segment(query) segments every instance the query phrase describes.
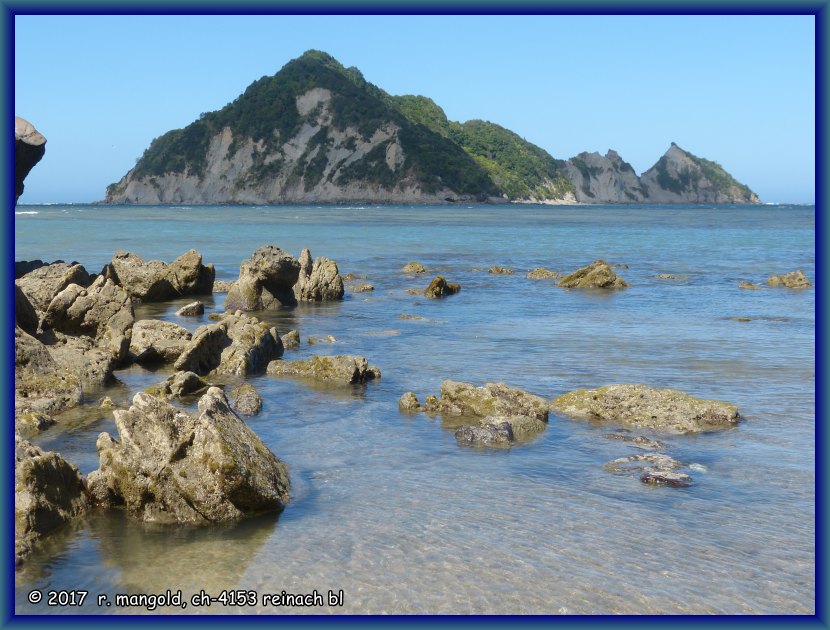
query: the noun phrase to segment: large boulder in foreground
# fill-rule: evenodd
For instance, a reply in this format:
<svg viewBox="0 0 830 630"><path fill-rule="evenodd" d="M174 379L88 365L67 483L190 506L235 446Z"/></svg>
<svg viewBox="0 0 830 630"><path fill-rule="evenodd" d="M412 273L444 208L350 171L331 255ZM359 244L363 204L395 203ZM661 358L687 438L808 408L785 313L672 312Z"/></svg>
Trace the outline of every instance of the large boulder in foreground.
<svg viewBox="0 0 830 630"><path fill-rule="evenodd" d="M132 359L139 363L167 362L167 363L176 361L192 338L192 334L185 328L174 323L159 320L149 319L136 321L133 326L129 353Z"/></svg>
<svg viewBox="0 0 830 630"><path fill-rule="evenodd" d="M202 265L202 254L192 249L177 258L169 264L159 260L145 261L135 254L123 251L117 251L111 262L105 266L102 275L106 276L125 289L130 296L144 302L163 301L190 294L211 294L215 275L214 265Z"/></svg>
<svg viewBox="0 0 830 630"><path fill-rule="evenodd" d="M44 451L16 435L15 440L15 564L19 565L30 551L34 542L43 535L86 510L90 506L85 485L79 470L56 453Z"/></svg>
<svg viewBox="0 0 830 630"><path fill-rule="evenodd" d="M295 298L299 301L334 301L343 299L344 291L344 285L337 266L336 262L324 257L319 257L313 261L308 248L302 250L300 258L300 270L297 282L293 288Z"/></svg>
<svg viewBox="0 0 830 630"><path fill-rule="evenodd" d="M267 374L280 376L285 375L303 377L323 381L342 384L350 384L361 383L381 377L380 369L369 365L366 358L353 355L338 355L336 356L315 356L305 360L280 360L269 362L267 369Z"/></svg>
<svg viewBox="0 0 830 630"><path fill-rule="evenodd" d="M31 170L41 159L45 153L46 138L41 133L37 131L31 123L21 117L15 116L15 204L24 191L24 180Z"/></svg>
<svg viewBox="0 0 830 630"><path fill-rule="evenodd" d="M209 373L223 374L249 375L262 373L270 361L281 356L283 352L282 342L275 328L271 328L254 317L240 312L232 315L226 315L220 322L199 327L174 363L175 370L191 371L199 375L205 375Z"/></svg>
<svg viewBox="0 0 830 630"><path fill-rule="evenodd" d="M590 390L575 390L553 400L550 406L552 410L578 419L618 423L625 426L665 430L680 433L690 433L730 428L740 420L737 406L722 401L697 399L677 389L656 389L640 384L614 384Z"/></svg>
<svg viewBox="0 0 830 630"><path fill-rule="evenodd" d="M71 284L87 287L91 282L90 277L85 268L77 263L54 262L35 269L23 275L16 283L26 295L34 308L42 315L47 309L53 298Z"/></svg>
<svg viewBox="0 0 830 630"><path fill-rule="evenodd" d="M300 271L300 262L290 254L273 245L266 245L256 250L248 260L242 262L239 277L229 289L225 304L225 311L254 311L272 309L277 309L284 305L291 306L297 303L293 288L299 277Z"/></svg>
<svg viewBox="0 0 830 630"><path fill-rule="evenodd" d="M602 260L598 260L581 269L564 277L556 283L557 285L564 288L585 288L618 289L624 288L628 286L626 282L621 278L617 276L609 264Z"/></svg>
<svg viewBox="0 0 830 630"><path fill-rule="evenodd" d="M145 393L137 393L129 410L115 410L114 417L121 441L116 441L107 433L100 434L97 444L100 461L100 468L89 475L89 489L97 503L106 507L124 506L129 515L142 521L205 524L236 520L250 515L281 510L289 499L290 484L286 465L273 454L253 431L232 411L224 394L219 388L213 387L199 400L198 414L187 413Z"/></svg>
<svg viewBox="0 0 830 630"><path fill-rule="evenodd" d="M811 282L801 270L797 270L784 274L772 275L768 278L767 283L770 286L779 286L787 288L799 289L808 288L812 286Z"/></svg>

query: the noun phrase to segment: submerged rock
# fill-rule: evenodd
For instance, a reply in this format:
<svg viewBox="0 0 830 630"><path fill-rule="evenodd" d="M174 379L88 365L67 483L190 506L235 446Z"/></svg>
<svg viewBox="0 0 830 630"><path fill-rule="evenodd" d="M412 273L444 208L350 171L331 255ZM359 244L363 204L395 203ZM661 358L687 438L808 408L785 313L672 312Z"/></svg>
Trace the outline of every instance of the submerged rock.
<svg viewBox="0 0 830 630"><path fill-rule="evenodd" d="M90 277L85 268L77 262L70 263L57 262L45 265L28 272L15 282L22 290L33 306L41 315L45 313L52 299L71 284L75 284L85 288L89 286L91 282Z"/></svg>
<svg viewBox="0 0 830 630"><path fill-rule="evenodd" d="M561 274L544 268L537 268L527 273L527 278L534 280L555 279L561 277Z"/></svg>
<svg viewBox="0 0 830 630"><path fill-rule="evenodd" d="M188 304L182 307L176 311L176 316L198 316L203 315L205 311L205 307L203 302L199 301L195 301Z"/></svg>
<svg viewBox="0 0 830 630"><path fill-rule="evenodd" d="M626 442L634 447L649 450L658 450L662 449L666 446L660 441L647 438L644 436L636 436L625 434L613 433L611 434L605 434L602 436L606 439Z"/></svg>
<svg viewBox="0 0 830 630"><path fill-rule="evenodd" d="M280 360L272 361L268 364L267 373L271 375L283 375L296 376L337 383L346 384L363 383L380 377L380 370L369 365L366 358L353 355L339 355L335 356L315 356L305 360Z"/></svg>
<svg viewBox="0 0 830 630"><path fill-rule="evenodd" d="M411 273L415 274L426 273L426 268L420 262L416 261L412 261L405 266L400 270L404 273Z"/></svg>
<svg viewBox="0 0 830 630"><path fill-rule="evenodd" d="M368 283L363 283L350 288L355 293L359 293L372 292L375 290L374 286Z"/></svg>
<svg viewBox="0 0 830 630"><path fill-rule="evenodd" d="M324 257L320 257L313 261L309 249L305 248L301 251L300 262L300 269L297 281L293 288L295 298L299 301L330 301L341 300L344 295L344 285L337 266L336 262Z"/></svg>
<svg viewBox="0 0 830 630"><path fill-rule="evenodd" d="M761 287L757 285L750 282L745 281L741 281L738 286L742 289L753 290L759 290L762 288Z"/></svg>
<svg viewBox="0 0 830 630"><path fill-rule="evenodd" d="M300 275L300 262L290 254L273 245L266 245L256 250L249 259L242 262L239 277L229 290L225 304L225 311L254 311L272 309L277 309L284 305L291 306L298 302L292 290Z"/></svg>
<svg viewBox="0 0 830 630"><path fill-rule="evenodd" d="M740 421L737 406L722 401L697 399L677 389L656 389L640 384L614 384L591 390L576 390L554 399L551 404L551 409L578 419L614 422L630 426L667 430L682 433L689 433L728 428Z"/></svg>
<svg viewBox="0 0 830 630"><path fill-rule="evenodd" d="M628 286L624 280L616 275L609 265L604 260L598 260L583 268L582 268L558 281L557 285L564 288L589 288L620 289Z"/></svg>
<svg viewBox="0 0 830 630"><path fill-rule="evenodd" d="M192 337L191 333L183 327L171 322L150 319L137 321L133 326L129 352L134 361L141 363L164 362L172 362L176 361Z"/></svg>
<svg viewBox="0 0 830 630"><path fill-rule="evenodd" d="M253 416L260 413L263 405L263 399L259 393L253 385L246 383L234 388L231 393L232 406L236 413L242 416Z"/></svg>
<svg viewBox="0 0 830 630"><path fill-rule="evenodd" d="M121 440L116 442L107 432L100 435L97 444L101 467L89 475L89 490L99 504L106 507L124 506L128 514L142 521L202 524L234 520L259 513L281 510L288 501L290 485L287 468L231 409L225 396L219 388L212 387L199 401L198 414L187 413L147 394L137 393L129 410L115 410L115 421Z"/></svg>
<svg viewBox="0 0 830 630"><path fill-rule="evenodd" d="M498 266L489 267L488 273L495 275L514 275L514 270L510 268L502 266Z"/></svg>
<svg viewBox="0 0 830 630"><path fill-rule="evenodd" d="M797 270L784 274L776 275L772 275L768 278L767 283L770 286L779 286L796 289L808 288L812 286L811 282L801 270Z"/></svg>
<svg viewBox="0 0 830 630"><path fill-rule="evenodd" d="M503 422L499 424L488 424L480 426L473 426L469 425L463 426L456 430L454 435L459 445L465 446L482 447L507 447L513 444L514 438L511 426L508 422Z"/></svg>
<svg viewBox="0 0 830 630"><path fill-rule="evenodd" d="M458 293L461 289L461 285L454 283L448 283L443 276L436 276L425 290L424 293L425 297L432 298L438 298Z"/></svg>
<svg viewBox="0 0 830 630"><path fill-rule="evenodd" d="M211 294L216 273L213 265L202 265L202 254L192 249L177 258L169 264L159 260L145 261L135 254L123 251L116 252L112 260L102 271L102 275L111 279L125 290L130 296L145 302L163 301L191 294Z"/></svg>
<svg viewBox="0 0 830 630"><path fill-rule="evenodd" d="M31 550L34 542L43 535L84 512L90 506L85 485L79 470L56 453L44 451L16 435L15 442L15 564L19 565Z"/></svg>
<svg viewBox="0 0 830 630"><path fill-rule="evenodd" d="M307 344L310 345L320 344L327 343L336 343L337 339L331 335L328 335L324 337L317 337L311 336L307 337Z"/></svg>

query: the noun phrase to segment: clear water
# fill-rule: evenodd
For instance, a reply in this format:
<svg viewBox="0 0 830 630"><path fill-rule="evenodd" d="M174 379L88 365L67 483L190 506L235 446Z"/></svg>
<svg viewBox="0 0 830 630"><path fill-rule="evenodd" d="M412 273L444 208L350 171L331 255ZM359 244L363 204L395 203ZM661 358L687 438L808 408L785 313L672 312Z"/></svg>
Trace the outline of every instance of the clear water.
<svg viewBox="0 0 830 630"><path fill-rule="evenodd" d="M15 235L15 259L77 260L96 273L119 248L168 262L193 246L216 265L218 279L233 280L243 259L262 244L273 243L297 255L302 247L337 260L342 273L365 274L375 292L348 294L345 301L262 315L282 331L298 327L305 342L294 355L360 353L383 370L383 379L362 388L323 388L267 375L250 379L265 397L264 412L248 423L290 468L294 498L283 514L218 528L150 527L129 521L121 513L93 513L51 535L16 574L17 613L136 613L141 609L96 608L96 594L173 592L218 594L224 589L254 589L259 595L257 606L164 610L176 613L498 613L583 614L650 613L801 614L815 611L815 290L740 290L739 280L763 283L767 276L800 268L815 281L814 207L314 207L119 207L75 206L19 207ZM635 452L630 446L601 437L612 429L553 416L544 435L505 452L458 448L450 426L424 416L399 414L396 399L410 389L422 400L448 378L479 383L502 381L549 398L573 389L627 381L675 387L698 396L737 403L745 420L734 430L698 436L660 436L673 458L706 466L689 489L648 488L634 476L611 475L602 463ZM37 441L90 471L97 467L96 436L115 427L109 415L90 406L73 411ZM524 272L539 265L568 273L598 258L629 267L618 271L632 286L611 295L562 290L549 281L529 281ZM344 589L343 607L285 608L261 606L264 593L308 593ZM30 589L88 589L90 598L81 609L49 609L26 601ZM168 374L134 367L116 373L120 383L104 392L120 403ZM463 285L461 294L436 302L405 293L407 288L424 288L436 272ZM174 320L179 302L141 307L136 315ZM431 272L419 277L402 274L399 268L416 258ZM514 276L491 276L485 270L496 263L517 269ZM307 346L308 336L334 335L338 343ZM215 295L208 311L221 310L224 296ZM655 278L664 273L688 276L674 281ZM182 320L191 329L208 320Z"/></svg>

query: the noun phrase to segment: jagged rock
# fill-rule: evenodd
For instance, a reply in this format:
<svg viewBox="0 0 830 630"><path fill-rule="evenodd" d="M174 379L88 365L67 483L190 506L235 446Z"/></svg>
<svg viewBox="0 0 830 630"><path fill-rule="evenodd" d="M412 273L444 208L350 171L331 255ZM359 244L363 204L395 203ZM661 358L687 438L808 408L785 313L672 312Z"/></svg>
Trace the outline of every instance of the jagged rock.
<svg viewBox="0 0 830 630"><path fill-rule="evenodd" d="M284 375L304 377L319 380L345 384L361 383L380 377L380 370L368 365L367 358L351 355L339 355L335 356L315 356L305 360L280 360L272 361L268 364L267 373L271 375Z"/></svg>
<svg viewBox="0 0 830 630"><path fill-rule="evenodd" d="M635 427L667 430L682 433L689 433L733 427L739 420L738 410L736 406L721 401L696 399L677 389L656 389L640 384L614 384L591 390L576 390L552 400L551 409L578 419L612 422Z"/></svg>
<svg viewBox="0 0 830 630"><path fill-rule="evenodd" d="M254 386L246 383L234 388L231 393L232 406L236 413L242 416L254 416L261 412L263 404L263 399Z"/></svg>
<svg viewBox="0 0 830 630"><path fill-rule="evenodd" d="M132 302L126 292L105 277L99 276L88 289L72 283L55 296L48 307L42 321L42 325L70 335L85 335L95 339L98 346L110 352L115 360L120 362L126 358L130 344L132 327L134 320Z"/></svg>
<svg viewBox="0 0 830 630"><path fill-rule="evenodd" d="M52 417L44 413L32 411L32 412L23 413L15 416L15 423L14 425L15 433L24 437L35 435L57 424L57 421Z"/></svg>
<svg viewBox="0 0 830 630"><path fill-rule="evenodd" d="M506 423L510 428L512 439L516 441L526 441L535 437L544 431L547 427L547 421L541 419L537 416L531 416L511 413L509 414L503 414L491 415L481 419L479 422L481 427L492 426L501 426Z"/></svg>
<svg viewBox="0 0 830 630"><path fill-rule="evenodd" d="M78 405L82 398L81 379L76 375L61 369L52 357L45 345L24 331L19 327L15 327L15 417L30 412L49 414Z"/></svg>
<svg viewBox="0 0 830 630"><path fill-rule="evenodd" d="M400 397L398 405L401 411L410 412L416 412L421 410L421 405L416 395L412 391L406 392Z"/></svg>
<svg viewBox="0 0 830 630"><path fill-rule="evenodd" d="M176 313L177 316L199 316L204 314L205 310L204 304L200 301L195 301L184 306L177 310Z"/></svg>
<svg viewBox="0 0 830 630"><path fill-rule="evenodd" d="M307 344L310 345L320 344L327 343L336 343L337 339L331 335L328 335L324 337L315 337L311 336L307 337Z"/></svg>
<svg viewBox="0 0 830 630"><path fill-rule="evenodd" d="M46 452L16 435L15 440L15 564L19 565L30 551L34 542L39 538L70 519L79 515L90 506L83 479L77 467L67 462L58 453Z"/></svg>
<svg viewBox="0 0 830 630"><path fill-rule="evenodd" d="M128 514L142 521L204 524L234 520L254 514L280 510L288 502L290 485L286 466L262 442L231 409L225 396L219 388L211 387L199 401L197 414L187 413L145 393L137 393L129 410L116 410L114 415L121 442L116 441L108 433L102 433L97 440L100 468L89 475L89 488L96 501L103 506L125 506Z"/></svg>
<svg viewBox="0 0 830 630"><path fill-rule="evenodd" d="M742 289L753 290L759 290L762 288L761 287L753 283L745 281L740 281L738 286Z"/></svg>
<svg viewBox="0 0 830 630"><path fill-rule="evenodd" d="M300 336L298 330L291 330L282 336L281 339L284 348L293 350L299 348L300 344Z"/></svg>
<svg viewBox="0 0 830 630"><path fill-rule="evenodd" d="M509 446L514 442L514 438L511 426L508 422L503 422L499 424L490 424L479 426L463 426L456 430L454 435L459 445L479 447L504 447Z"/></svg>
<svg viewBox="0 0 830 630"><path fill-rule="evenodd" d="M565 162L565 173L574 186L576 199L579 203L633 203L642 202L648 195L648 190L640 185L640 181L631 165L622 159L616 151L610 149L604 157L597 152L583 152Z"/></svg>
<svg viewBox="0 0 830 630"><path fill-rule="evenodd" d="M297 301L294 295L293 288L300 275L300 262L290 254L273 245L265 245L254 252L250 259L242 262L238 279L229 289L225 304L225 311L254 311L279 308L284 305L288 306L295 305Z"/></svg>
<svg viewBox="0 0 830 630"><path fill-rule="evenodd" d="M797 270L784 274L776 275L772 275L768 278L767 283L770 286L781 286L787 288L797 289L808 288L812 286L810 281L801 270Z"/></svg>
<svg viewBox="0 0 830 630"><path fill-rule="evenodd" d="M201 394L209 388L211 384L203 379L198 375L192 372L186 371L177 371L160 384L154 385L145 389L145 393L162 399L179 398Z"/></svg>
<svg viewBox="0 0 830 630"><path fill-rule="evenodd" d="M34 166L38 163L45 153L46 138L34 128L32 124L22 118L15 116L15 204L24 191L24 180Z"/></svg>
<svg viewBox="0 0 830 630"><path fill-rule="evenodd" d="M424 292L425 297L432 298L438 298L458 293L461 289L461 285L456 283L448 283L443 276L436 276Z"/></svg>
<svg viewBox="0 0 830 630"><path fill-rule="evenodd" d="M117 251L112 260L102 271L102 275L111 279L117 284L125 289L130 296L145 302L163 301L191 294L208 294L212 292L215 270L213 265L202 265L202 254L192 249L177 258L169 264L159 260L145 261L134 253Z"/></svg>
<svg viewBox="0 0 830 630"><path fill-rule="evenodd" d="M233 285L233 282L229 281L218 280L214 280L212 292L215 293L228 293L230 289Z"/></svg>
<svg viewBox="0 0 830 630"><path fill-rule="evenodd" d="M363 283L353 287L350 289L355 293L373 292L375 290L374 286L368 283Z"/></svg>
<svg viewBox="0 0 830 630"><path fill-rule="evenodd" d="M34 270L53 263L45 262L39 259L28 261L15 261L14 266L14 274L15 280L19 279L26 274ZM55 263L60 263L65 261L59 260Z"/></svg>
<svg viewBox="0 0 830 630"><path fill-rule="evenodd" d="M97 345L97 341L90 337L82 335L78 336L66 335L59 332L50 331L42 337L52 357L62 372L75 375L81 382L82 386L94 388L99 387L107 383L111 378L116 365L116 359L110 351Z"/></svg>
<svg viewBox="0 0 830 630"><path fill-rule="evenodd" d="M31 271L22 276L16 283L24 293L36 310L42 315L47 309L53 298L71 284L87 287L91 283L89 275L83 266L77 263L70 263L56 262L51 264L42 266Z"/></svg>
<svg viewBox="0 0 830 630"><path fill-rule="evenodd" d="M502 266L493 266L488 269L488 273L496 275L514 275L514 270L510 268Z"/></svg>
<svg viewBox="0 0 830 630"><path fill-rule="evenodd" d="M269 329L266 324L249 315L240 313L226 316L220 322L199 327L174 364L175 369L195 372L196 374L205 375L209 373L247 375L262 373L271 360L282 355L283 351L282 343L274 328Z"/></svg>
<svg viewBox="0 0 830 630"><path fill-rule="evenodd" d="M192 337L191 333L183 327L171 322L150 319L148 320L140 320L134 323L129 351L131 358L138 363L167 362L172 362L176 361Z"/></svg>
<svg viewBox="0 0 830 630"><path fill-rule="evenodd" d="M591 288L620 289L628 286L624 280L616 275L608 264L602 260L598 260L583 268L582 268L571 274L564 277L558 281L557 285L566 288Z"/></svg>
<svg viewBox="0 0 830 630"><path fill-rule="evenodd" d="M324 257L318 257L313 263L310 252L307 248L302 250L300 258L300 271L297 282L293 288L295 298L299 301L327 301L342 300L344 293L344 285L336 263Z"/></svg>
<svg viewBox="0 0 830 630"><path fill-rule="evenodd" d="M415 274L426 273L426 268L420 262L416 261L412 261L404 266L401 271L404 273L411 273Z"/></svg>
<svg viewBox="0 0 830 630"><path fill-rule="evenodd" d="M500 421L519 416L525 416L546 423L548 419L548 405L544 399L519 389L512 388L502 383L488 383L480 388L468 383L447 380L442 383L440 391L440 399L431 396L426 399L424 407L427 412L454 415L470 415L485 418L489 416L501 416Z"/></svg>
<svg viewBox="0 0 830 630"><path fill-rule="evenodd" d="M659 450L665 448L664 444L657 440L650 439L643 436L634 436L626 434L613 433L611 434L605 434L602 436L606 439L626 442L637 448L649 450Z"/></svg>
<svg viewBox="0 0 830 630"><path fill-rule="evenodd" d="M527 278L532 280L536 280L555 279L561 277L561 274L544 268L537 268L527 273Z"/></svg>
<svg viewBox="0 0 830 630"><path fill-rule="evenodd" d="M16 283L15 286L15 324L31 335L36 335L39 323L39 318L37 313L25 294Z"/></svg>

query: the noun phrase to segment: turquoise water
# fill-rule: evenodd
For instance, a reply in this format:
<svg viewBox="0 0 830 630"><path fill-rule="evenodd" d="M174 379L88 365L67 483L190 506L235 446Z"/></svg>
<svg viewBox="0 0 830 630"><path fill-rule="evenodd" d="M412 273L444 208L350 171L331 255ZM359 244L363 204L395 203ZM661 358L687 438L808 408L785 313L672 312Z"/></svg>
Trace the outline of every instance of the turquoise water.
<svg viewBox="0 0 830 630"><path fill-rule="evenodd" d="M151 527L130 522L120 514L93 513L51 536L16 574L17 613L139 612L145 609L96 608L95 595L133 592L257 590L258 606L189 608L184 613L517 613L562 614L669 613L812 613L815 609L815 290L740 290L739 280L763 283L769 274L801 269L815 282L814 207L546 207L528 206L372 207L123 207L73 206L18 206L15 229L15 259L77 260L96 273L119 248L168 262L191 247L199 250L223 280L235 280L240 262L264 243L335 259L342 273L364 274L376 291L350 294L341 302L260 315L283 331L298 327L304 343L289 359L321 354L361 354L383 370L383 379L363 387L330 389L263 375L251 379L265 399L264 412L248 423L291 470L293 501L281 515L212 528ZM550 399L572 389L635 381L737 403L745 420L733 430L693 437L649 435L661 439L674 459L703 466L688 489L648 488L634 476L615 476L603 470L603 463L638 451L602 436L614 429L552 416L547 431L532 442L501 452L458 448L450 426L424 416L399 414L396 400L407 389L423 400L447 378L479 384L502 381ZM76 462L85 473L97 468L95 439L115 426L106 413L88 407L70 412L36 441ZM549 281L528 281L525 272L539 266L567 273L600 258L617 265L629 288L612 294L562 290ZM309 593L344 589L343 607L262 608L262 593ZM119 382L105 392L120 404L169 373L134 367L116 372ZM30 589L88 589L90 598L81 609L52 609L26 602ZM161 317L194 328L222 306L223 295L215 294L203 319L182 321L173 313L185 300L139 307L137 317ZM437 272L462 285L462 293L437 302L406 293L407 288L423 288ZM399 268L414 258L430 269L423 277L401 274ZM485 272L492 265L512 266L517 274L499 277ZM333 334L337 343L307 346L305 338ZM687 276L669 281L656 274Z"/></svg>

